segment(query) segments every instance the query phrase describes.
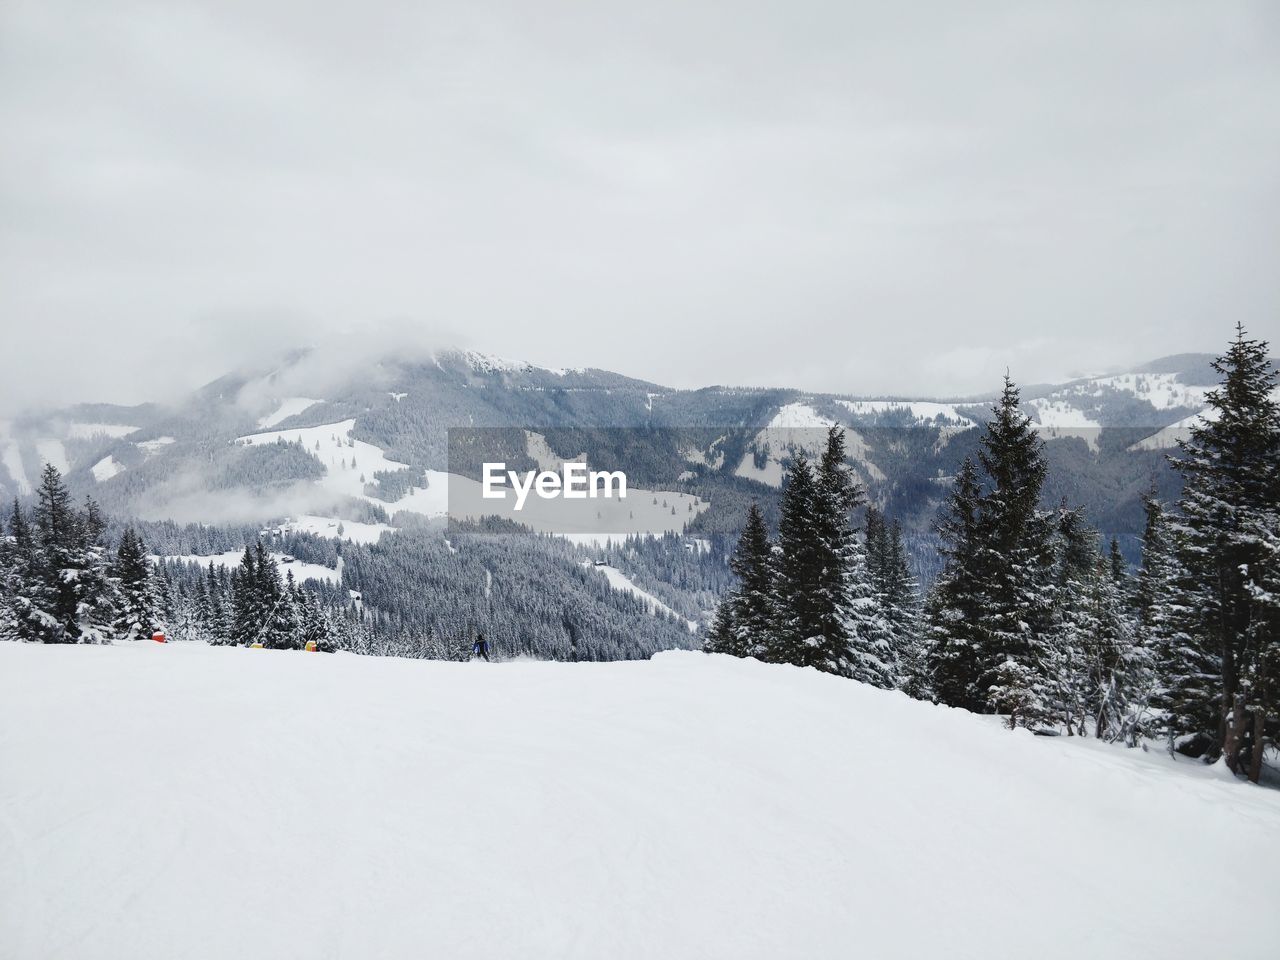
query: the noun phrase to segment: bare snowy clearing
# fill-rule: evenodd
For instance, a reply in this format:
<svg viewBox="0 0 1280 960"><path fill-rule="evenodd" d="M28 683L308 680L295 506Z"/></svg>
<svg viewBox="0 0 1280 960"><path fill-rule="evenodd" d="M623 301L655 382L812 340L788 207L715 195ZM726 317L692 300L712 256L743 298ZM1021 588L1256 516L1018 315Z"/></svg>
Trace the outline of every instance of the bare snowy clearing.
<svg viewBox="0 0 1280 960"><path fill-rule="evenodd" d="M277 564L282 579L291 572L295 581L300 583L309 579L340 585L342 581L342 557L338 558L337 569L318 564L305 562L297 560L285 554L272 552L269 555ZM186 563L195 563L205 567L214 567L223 566L234 569L239 566L244 555L244 549L228 551L214 555L172 555L163 557L164 560ZM152 555L153 562L162 558Z"/></svg>

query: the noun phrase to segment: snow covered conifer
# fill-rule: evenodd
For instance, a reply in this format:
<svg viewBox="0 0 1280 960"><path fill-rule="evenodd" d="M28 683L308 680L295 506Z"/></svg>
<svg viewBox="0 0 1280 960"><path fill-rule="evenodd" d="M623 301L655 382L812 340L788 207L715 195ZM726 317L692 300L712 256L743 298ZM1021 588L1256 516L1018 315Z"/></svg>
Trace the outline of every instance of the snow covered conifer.
<svg viewBox="0 0 1280 960"><path fill-rule="evenodd" d="M262 627L260 612L258 575L255 554L247 545L240 564L233 573L232 586L232 610L231 617L232 631L230 642L237 644L248 644L257 640Z"/></svg>
<svg viewBox="0 0 1280 960"><path fill-rule="evenodd" d="M988 480L983 487L971 462L961 467L941 530L946 566L929 605L930 657L938 700L977 711L1000 709L995 700L1017 705L1019 722L1031 722L1043 706L1028 699L1047 692L1044 647L1054 619L1048 586L1053 564L1051 518L1038 505L1047 469L1040 439L1021 410L1019 390L1006 375L1004 387L980 440L979 460Z"/></svg>
<svg viewBox="0 0 1280 960"><path fill-rule="evenodd" d="M735 651L736 639L733 632L731 595L726 595L718 603L710 626L704 639L702 648L704 652L738 655Z"/></svg>
<svg viewBox="0 0 1280 960"><path fill-rule="evenodd" d="M775 557L774 596L777 612L777 627L763 658L769 661L817 666L822 660L822 632L825 626L818 600L816 586L820 583L823 557L819 542L820 535L816 515L814 472L801 451L794 458L782 496L777 553Z"/></svg>
<svg viewBox="0 0 1280 960"><path fill-rule="evenodd" d="M982 606L985 624L984 670L989 674L995 665L1010 657L1035 671L1039 652L1036 647L1050 627L1051 609L1046 583L1052 564L1052 520L1038 505L1047 470L1041 439L1019 407L1021 397L1014 383L1006 376L1003 391L981 440L979 460L991 483L980 503L978 560L983 589Z"/></svg>
<svg viewBox="0 0 1280 960"><path fill-rule="evenodd" d="M116 597L101 539L104 524L96 505L90 499L84 512L76 510L59 472L53 465L45 465L40 482L30 556L31 573L28 591L31 607L27 620L32 627L34 638L50 643L102 642L111 639Z"/></svg>
<svg viewBox="0 0 1280 960"><path fill-rule="evenodd" d="M885 630L894 665L895 685L904 689L909 686L920 698L923 688L918 681L923 680L925 673L920 642L920 619L918 587L910 571L903 543L900 524L895 520L890 524L876 507L868 506L866 514L866 536L868 569L882 625L878 629ZM914 679L908 684L907 672L912 673Z"/></svg>
<svg viewBox="0 0 1280 960"><path fill-rule="evenodd" d="M37 623L33 618L34 608L31 597L36 587L33 577L33 558L35 546L31 529L18 502L15 497L9 519L7 536L0 540L0 577L4 578L0 586L0 637L22 640L36 639Z"/></svg>
<svg viewBox="0 0 1280 960"><path fill-rule="evenodd" d="M125 530L117 550L113 573L118 583L119 605L115 620L115 629L118 636L130 640L149 637L157 622L157 602L151 566L144 545L131 526Z"/></svg>
<svg viewBox="0 0 1280 960"><path fill-rule="evenodd" d="M773 599L773 579L774 569L772 551L763 515L754 501L749 508L745 528L729 564L739 583L732 595L730 616L733 639L731 652L736 655L766 658L771 645L775 626L775 611Z"/></svg>
<svg viewBox="0 0 1280 960"><path fill-rule="evenodd" d="M986 699L979 686L985 638L982 623L982 585L977 561L979 512L981 507L981 493L976 467L972 460L966 459L957 473L944 515L938 527L944 566L926 601L925 614L925 659L929 680L924 684L917 678L916 684L930 687L938 702L977 711L984 710Z"/></svg>
<svg viewBox="0 0 1280 960"><path fill-rule="evenodd" d="M1234 773L1249 765L1255 724L1253 686L1259 665L1259 627L1253 617L1267 615L1256 601L1254 573L1267 567L1266 519L1280 499L1280 413L1273 396L1279 379L1266 342L1249 338L1239 324L1235 338L1213 367L1223 378L1221 385L1205 395L1213 413L1192 426L1190 438L1180 442L1180 453L1170 460L1184 478L1177 526L1179 558L1187 575L1182 580L1180 603L1189 614L1190 668L1179 683L1186 728L1179 732L1199 742L1188 744L1211 760L1221 755ZM1217 661L1217 681L1209 691L1193 681L1210 661Z"/></svg>
<svg viewBox="0 0 1280 960"><path fill-rule="evenodd" d="M828 672L837 673L887 689L896 684L895 658L887 623L879 608L867 566L866 550L851 525L851 512L861 504L864 495L846 465L844 429L834 424L828 431L825 447L816 472L812 500L814 567L816 578L810 585L812 610L817 631L810 644L810 664Z"/></svg>

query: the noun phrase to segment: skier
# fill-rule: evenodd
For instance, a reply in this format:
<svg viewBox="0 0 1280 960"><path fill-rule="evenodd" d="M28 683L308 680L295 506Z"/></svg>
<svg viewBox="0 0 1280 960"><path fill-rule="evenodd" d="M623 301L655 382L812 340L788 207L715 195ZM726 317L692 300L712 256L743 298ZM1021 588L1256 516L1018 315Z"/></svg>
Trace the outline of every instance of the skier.
<svg viewBox="0 0 1280 960"><path fill-rule="evenodd" d="M476 639L473 646L472 657L478 656L483 657L486 662L491 662L489 657L488 644L482 633L477 633Z"/></svg>

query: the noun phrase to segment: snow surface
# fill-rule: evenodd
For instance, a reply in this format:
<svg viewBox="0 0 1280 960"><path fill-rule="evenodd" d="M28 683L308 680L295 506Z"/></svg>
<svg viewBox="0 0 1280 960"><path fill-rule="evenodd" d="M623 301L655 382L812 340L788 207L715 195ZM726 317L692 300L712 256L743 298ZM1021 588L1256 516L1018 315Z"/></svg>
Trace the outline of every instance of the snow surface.
<svg viewBox="0 0 1280 960"><path fill-rule="evenodd" d="M878 466L869 459L869 450L863 438L855 431L819 414L811 405L800 402L793 402L780 407L768 425L753 437L753 444L761 448L768 446L770 454L763 467L757 467L750 451L745 454L735 471L736 476L754 480L779 489L782 485L784 472L781 461L791 449L802 450L812 457L820 454L826 443L826 431L833 425L840 426L845 438L847 457L864 468L871 477L882 481L886 477Z"/></svg>
<svg viewBox="0 0 1280 960"><path fill-rule="evenodd" d="M1128 447L1129 451L1170 449L1178 447L1180 441L1190 439L1192 426L1203 424L1216 419L1219 413L1215 408L1209 408L1204 411L1184 418L1133 444Z"/></svg>
<svg viewBox="0 0 1280 960"><path fill-rule="evenodd" d="M1056 395L1099 397L1103 394L1103 387L1130 394L1138 399L1148 401L1156 410L1166 410L1184 407L1195 407L1203 405L1208 386L1182 383L1176 373L1127 373L1110 376L1101 376L1057 390Z"/></svg>
<svg viewBox="0 0 1280 960"><path fill-rule="evenodd" d="M624 573L611 565L597 565L590 561L584 561L583 565L595 569L604 575L613 589L634 595L645 601L651 614L660 611L674 616L684 621L690 632L696 632L698 628L696 621L685 618L654 595L642 589Z"/></svg>
<svg viewBox="0 0 1280 960"><path fill-rule="evenodd" d="M67 429L68 437L74 439L90 439L103 436L115 439L121 438L141 429L135 426L120 424L72 422Z"/></svg>
<svg viewBox="0 0 1280 960"><path fill-rule="evenodd" d="M841 400L840 403L856 415L866 416L890 411L903 410L916 420L939 424L948 429L967 429L976 425L972 419L958 412L954 404L929 401L863 400L855 401Z"/></svg>
<svg viewBox="0 0 1280 960"><path fill-rule="evenodd" d="M1065 401L1045 398L1038 398L1028 402L1035 410L1037 419L1032 425L1041 435L1053 438L1077 437L1083 439L1092 450L1097 451L1101 424Z"/></svg>
<svg viewBox="0 0 1280 960"><path fill-rule="evenodd" d="M1280 793L1228 780L1214 768L1083 740L1011 733L982 718L797 668L682 652L627 663L452 663L141 642L102 647L0 645L0 956L20 960L339 958L583 958L796 958L1121 960L1229 955L1235 960L1275 958L1275 929L1265 921L1223 929L1224 917L1271 917L1280 851Z"/></svg>
<svg viewBox="0 0 1280 960"><path fill-rule="evenodd" d="M396 529L384 523L366 523L312 515L304 515L295 519L291 519L280 526L283 531L290 532L308 533L327 538L344 540L359 544L372 544L377 542L383 533ZM342 529L341 535L338 531L340 525Z"/></svg>
<svg viewBox="0 0 1280 960"><path fill-rule="evenodd" d="M26 495L31 493L32 487L25 471L19 444L16 440L6 439L0 445L0 460L16 485L19 494Z"/></svg>
<svg viewBox="0 0 1280 960"><path fill-rule="evenodd" d="M256 425L260 428L269 428L291 417L303 412L312 406L323 401L305 397L291 397L282 400L273 412L260 419Z"/></svg>
<svg viewBox="0 0 1280 960"><path fill-rule="evenodd" d="M296 582L301 582L310 579L328 582L340 586L342 579L342 558L338 557L338 565L336 569L319 564L309 563L297 560L286 560L286 555L272 551L269 555L277 562L281 578L291 571ZM238 567L243 557L244 549L228 551L214 555L167 555L162 559L187 563L195 563L208 567L225 566L231 568ZM152 561L158 561L160 557L152 556Z"/></svg>
<svg viewBox="0 0 1280 960"><path fill-rule="evenodd" d="M356 422L353 418L335 423L254 434L237 438L237 442L253 445L270 444L282 441L289 443L300 442L307 453L317 458L326 469L325 475L318 483L326 489L338 494L365 499L364 484L375 482L374 475L375 471L395 471L405 469L407 465L387 458L378 446L350 438Z"/></svg>
<svg viewBox="0 0 1280 960"><path fill-rule="evenodd" d="M1179 441L1189 440L1193 426L1206 424L1217 420L1222 413L1215 407L1207 407L1198 413L1190 415L1131 445L1129 451L1141 450L1154 450L1178 448ZM1280 387L1271 393L1272 403L1280 404Z"/></svg>
<svg viewBox="0 0 1280 960"><path fill-rule="evenodd" d="M513 360L472 351L463 351L461 355L468 366L480 373L513 373L541 371L562 377L571 372L582 372L580 368L552 368L536 365L525 361Z"/></svg>
<svg viewBox="0 0 1280 960"><path fill-rule="evenodd" d="M91 467L92 474L97 482L103 482L112 478L125 470L125 466L116 461L113 456L109 455L100 460Z"/></svg>
<svg viewBox="0 0 1280 960"><path fill-rule="evenodd" d="M797 402L782 405L769 423L767 429L775 430L798 429L826 430L835 422L818 414L811 406Z"/></svg>
<svg viewBox="0 0 1280 960"><path fill-rule="evenodd" d="M149 456L159 452L162 448L175 442L175 438L170 436L163 436L149 440L137 442L135 446L144 451Z"/></svg>
<svg viewBox="0 0 1280 960"><path fill-rule="evenodd" d="M36 441L35 445L42 471L45 464L52 464L63 476L69 472L69 465L63 442L55 438L43 438Z"/></svg>

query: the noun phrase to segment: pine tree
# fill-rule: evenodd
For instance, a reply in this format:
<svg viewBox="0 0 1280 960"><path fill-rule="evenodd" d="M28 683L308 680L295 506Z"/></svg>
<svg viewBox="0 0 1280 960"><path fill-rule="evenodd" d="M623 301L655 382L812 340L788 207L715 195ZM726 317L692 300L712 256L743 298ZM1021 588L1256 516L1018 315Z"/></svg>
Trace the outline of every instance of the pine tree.
<svg viewBox="0 0 1280 960"><path fill-rule="evenodd" d="M36 590L34 557L35 543L30 526L18 502L15 497L9 520L8 535L0 552L0 576L4 577L0 592L4 605L0 612L4 619L0 626L0 635L23 641L37 639L39 622L35 615L35 608L31 598Z"/></svg>
<svg viewBox="0 0 1280 960"><path fill-rule="evenodd" d="M774 594L776 609L776 631L762 659L805 666L815 666L823 662L823 630L825 625L815 586L821 581L823 557L819 544L820 536L815 504L816 496L813 470L803 452L798 452L794 458L782 496L777 553L775 557Z"/></svg>
<svg viewBox="0 0 1280 960"><path fill-rule="evenodd" d="M1003 391L981 440L979 460L991 483L980 504L978 564L983 586L985 649L981 654L986 670L980 685L989 682L994 665L1011 658L1023 668L1019 676L1032 678L1020 711L1022 722L1033 723L1044 705L1039 699L1048 681L1043 644L1051 625L1051 604L1046 587L1052 564L1052 521L1038 506L1047 470L1042 443L1028 417L1021 413L1019 391L1006 375Z"/></svg>
<svg viewBox="0 0 1280 960"><path fill-rule="evenodd" d="M290 570L280 585L271 611L268 632L271 641L266 645L279 649L300 649L302 645L301 640L300 619L297 607L298 588ZM275 574L278 583L278 570L273 560L267 560Z"/></svg>
<svg viewBox="0 0 1280 960"><path fill-rule="evenodd" d="M205 625L205 631L211 644L222 645L234 643L236 635L235 605L232 596L231 582L221 576L211 565L207 573L208 616Z"/></svg>
<svg viewBox="0 0 1280 960"><path fill-rule="evenodd" d="M728 616L732 638L729 651L735 655L767 658L774 630L773 571L772 550L763 516L757 504L753 502L748 511L746 525L729 564L739 583L731 595Z"/></svg>
<svg viewBox="0 0 1280 960"><path fill-rule="evenodd" d="M76 510L59 473L51 464L45 466L39 487L31 554L31 575L28 596L32 606L26 621L33 627L34 638L50 643L105 642L110 640L118 597L108 573L108 565L101 537L105 525L95 503L89 499L83 512Z"/></svg>
<svg viewBox="0 0 1280 960"><path fill-rule="evenodd" d="M920 595L918 582L911 571L903 541L900 523L896 519L890 527L885 571L886 609L893 626L896 647L900 650L916 649L919 645L920 629Z"/></svg>
<svg viewBox="0 0 1280 960"><path fill-rule="evenodd" d="M979 512L981 508L981 494L976 468L972 460L966 458L957 474L944 516L938 527L944 567L926 601L926 658L929 682L922 684L931 688L938 702L975 711L984 710L986 698L980 692L979 681L983 665L981 654L984 648L980 604L981 600L979 572L977 565Z"/></svg>
<svg viewBox="0 0 1280 960"><path fill-rule="evenodd" d="M276 563L266 550L262 542L256 543L254 563L255 581L253 617L258 625L258 638L267 649L289 649L296 646L295 628L296 620Z"/></svg>
<svg viewBox="0 0 1280 960"><path fill-rule="evenodd" d="M327 619L321 606L313 593L295 585L294 604L298 620L298 642L300 647L304 648L310 643L314 643L317 651L332 652L334 648Z"/></svg>
<svg viewBox="0 0 1280 960"><path fill-rule="evenodd" d="M1179 558L1187 574L1182 583L1180 602L1192 618L1188 631L1195 651L1192 664L1217 663L1217 681L1212 692L1181 688L1194 726L1182 731L1206 743L1208 760L1222 756L1233 773L1251 764L1254 703L1264 627L1253 622L1262 613L1255 599L1253 571L1265 570L1269 559L1265 539L1261 534L1266 516L1280 497L1277 478L1280 461L1280 411L1272 396L1277 387L1277 372L1270 363L1267 343L1247 337L1240 324L1235 339L1213 367L1223 378L1221 385L1205 396L1214 413L1192 427L1189 439L1180 442L1180 454L1169 459L1184 479L1178 528Z"/></svg>
<svg viewBox="0 0 1280 960"><path fill-rule="evenodd" d="M1214 722L1212 713L1206 714L1202 705L1212 702L1219 667L1213 659L1205 656L1186 631L1188 612L1179 604L1181 572L1170 522L1163 506L1156 497L1154 486L1144 499L1145 517L1141 563L1134 593L1135 621L1135 645L1150 663L1147 700L1157 717L1152 726L1163 731L1168 738L1171 753L1182 731L1199 729Z"/></svg>
<svg viewBox="0 0 1280 960"><path fill-rule="evenodd" d="M1124 740L1135 746L1138 734L1135 707L1139 706L1147 668L1146 658L1135 643L1135 628L1127 605L1128 574L1116 564L1116 542L1113 538L1111 554L1107 557L1099 556L1095 562L1089 598L1097 625L1097 633L1085 647L1087 672L1086 705L1097 738L1112 741Z"/></svg>
<svg viewBox="0 0 1280 960"><path fill-rule="evenodd" d="M703 651L707 653L718 653L736 655L736 638L734 634L732 619L732 603L727 595L717 606L710 626L703 642Z"/></svg>
<svg viewBox="0 0 1280 960"><path fill-rule="evenodd" d="M247 545L239 566L234 572L232 584L231 620L232 628L229 642L236 644L251 644L258 641L264 625L260 609L258 575L255 554Z"/></svg>
<svg viewBox="0 0 1280 960"><path fill-rule="evenodd" d="M895 520L891 525L877 508L869 505L866 512L866 548L868 569L878 610L877 629L884 632L894 670L896 685L917 698L925 698L927 672L924 661L924 650L921 644L918 586L910 571L902 539L900 524Z"/></svg>
<svg viewBox="0 0 1280 960"><path fill-rule="evenodd" d="M114 625L117 634L121 639L132 640L150 636L157 623L157 600L151 567L144 545L132 528L126 528L117 549L113 573L119 585L120 602Z"/></svg>
<svg viewBox="0 0 1280 960"><path fill-rule="evenodd" d="M1275 745L1280 736L1280 496L1276 504L1250 518L1248 532L1257 538L1260 550L1256 561L1248 570L1247 588L1252 602L1248 643L1253 655L1242 685L1249 692L1245 704L1252 716L1252 726L1248 731L1241 753L1249 756L1247 775L1252 782L1259 782L1262 770L1263 752L1268 745Z"/></svg>
<svg viewBox="0 0 1280 960"><path fill-rule="evenodd" d="M1020 724L1042 723L1050 709L1047 642L1054 623L1049 584L1053 570L1052 520L1038 505L1047 470L1040 441L1028 418L1019 411L1020 396L1009 377L981 439L979 461L988 479L984 489L971 462L961 468L941 529L946 565L928 605L929 657L936 695L941 702L974 710L1012 711Z"/></svg>
<svg viewBox="0 0 1280 960"><path fill-rule="evenodd" d="M898 675L897 654L891 627L881 608L868 566L867 550L852 526L851 515L864 501L863 493L846 464L845 433L838 425L828 430L826 446L817 473L817 512L824 557L824 604L828 606L828 670L886 689L896 687Z"/></svg>
<svg viewBox="0 0 1280 960"><path fill-rule="evenodd" d="M1094 584L1098 561L1098 535L1086 522L1082 510L1068 508L1065 503L1057 511L1053 571L1048 585L1053 625L1046 641L1036 646L1041 658L1037 665L1037 674L1042 678L1047 695L1043 711L1045 720L1062 724L1070 735L1086 733L1091 699L1088 649L1098 635L1099 623Z"/></svg>

